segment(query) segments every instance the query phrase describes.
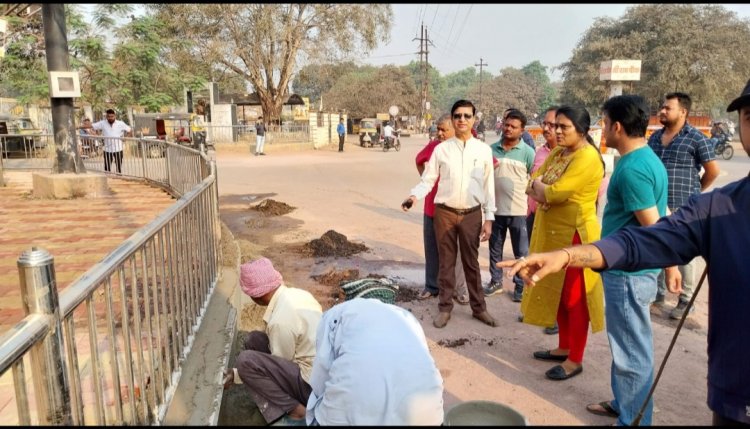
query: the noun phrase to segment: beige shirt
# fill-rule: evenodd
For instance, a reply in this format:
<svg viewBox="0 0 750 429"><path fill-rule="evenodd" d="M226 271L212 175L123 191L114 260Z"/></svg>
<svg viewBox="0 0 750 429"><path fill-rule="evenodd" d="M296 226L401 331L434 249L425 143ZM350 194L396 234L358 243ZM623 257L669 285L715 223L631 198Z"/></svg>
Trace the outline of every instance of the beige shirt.
<svg viewBox="0 0 750 429"><path fill-rule="evenodd" d="M455 209L467 209L481 204L486 220L494 220L495 204L495 190L493 168L493 158L491 148L482 141L472 137L465 143L458 138L454 137L436 146L430 160L426 163L421 182L411 190L411 194L420 199L424 198L432 189L434 184L438 180L438 188L434 200L436 204L444 204Z"/></svg>
<svg viewBox="0 0 750 429"><path fill-rule="evenodd" d="M310 293L301 289L287 287L282 284L272 298L264 314L263 319L266 323L266 332L269 338L271 354L297 363L300 367L302 378L309 383L313 360L315 356L316 331L322 315L322 309L320 305Z"/></svg>

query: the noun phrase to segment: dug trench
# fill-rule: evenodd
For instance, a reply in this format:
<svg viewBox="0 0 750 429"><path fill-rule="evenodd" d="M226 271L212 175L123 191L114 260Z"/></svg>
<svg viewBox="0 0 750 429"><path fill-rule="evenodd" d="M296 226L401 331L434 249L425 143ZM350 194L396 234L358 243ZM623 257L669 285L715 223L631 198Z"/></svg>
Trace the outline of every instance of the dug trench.
<svg viewBox="0 0 750 429"><path fill-rule="evenodd" d="M416 300L419 282L395 279L400 287L397 305L411 311L420 321L445 384L445 409L461 400L472 399L494 400L514 407L527 416L531 424L546 425L612 424L610 419L592 415L585 410L585 404L611 397L609 382L611 355L605 334L590 335L586 351L586 372L563 385L546 380L543 375L550 365L530 357L532 351L554 347L558 338L544 335L539 327L516 322L520 307L505 294L487 299L488 310L501 322L501 328L490 328L473 320L467 307L455 306L451 322L443 329L435 329L430 321L437 313L436 299ZM242 262L264 256L269 257L289 285L308 290L317 298L325 310L344 298L337 285L346 280L380 275L393 279L401 267L414 271L424 268L421 264L403 265L388 259L388 253L382 249L358 252L347 257L314 257L308 244L315 239L322 239L321 232L313 234L306 230L304 221L295 217L295 212L277 216L249 208L267 198L275 198L274 194L225 196L220 199L221 217L235 235L240 245ZM706 371L704 322L698 326L686 325L655 396L658 411L653 418L658 425L709 424L710 419L702 406L683 408L682 403L700 404L705 402L705 379ZM264 425L262 417L250 400L245 387L239 385L225 391L218 424L224 425ZM671 321L663 316L653 315L655 363L660 364L674 332ZM239 340L247 334L240 329L236 335L229 366L233 365L237 355ZM347 236L346 222L332 224L334 232ZM259 321L263 314L257 312L241 316L249 320ZM510 290L512 282L507 280L504 288ZM370 243L358 243L370 247L377 247ZM703 388L695 388L703 380Z"/></svg>
<svg viewBox="0 0 750 429"><path fill-rule="evenodd" d="M381 268L399 263L392 261L367 262L360 255L371 251L366 244L350 240L346 235L335 230L327 231L319 237L310 239L307 232L303 230L304 223L287 215L294 212L295 207L272 199L273 195L234 195L220 198L220 217L235 237L240 253L240 264L262 257L268 257L283 277L286 285L310 291L325 310L345 299L340 285L344 282L367 277L372 278L393 277ZM246 386L236 385L224 391L219 417L218 424L229 426L264 425L265 421L256 406L252 402ZM248 326L259 326L262 316L262 309L251 304L238 309L239 313L238 327L231 349L228 367L233 367L248 331ZM406 284L395 277L400 286L396 301L400 304L415 301L419 290L415 285ZM277 239L283 235L285 239Z"/></svg>

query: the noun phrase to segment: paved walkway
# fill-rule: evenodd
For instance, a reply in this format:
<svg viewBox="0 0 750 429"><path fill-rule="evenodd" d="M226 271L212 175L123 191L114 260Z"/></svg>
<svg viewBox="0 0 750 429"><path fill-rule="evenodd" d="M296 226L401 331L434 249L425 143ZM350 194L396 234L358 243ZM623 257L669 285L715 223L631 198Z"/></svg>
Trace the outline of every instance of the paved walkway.
<svg viewBox="0 0 750 429"><path fill-rule="evenodd" d="M117 247L128 237L151 221L173 203L174 199L162 190L140 182L113 178L107 179L112 195L94 199L49 200L37 199L32 196L32 172L5 171L4 176L8 186L0 188L0 335L25 317L22 307L17 262L22 252L34 246L47 250L54 256L57 285L61 291ZM76 331L79 364L83 369L81 374L83 396L88 422L94 409L95 400L91 383L90 367L87 363L90 351L86 330ZM0 380L0 424L17 424L17 414L11 374L9 370ZM103 387L106 405L111 406L113 397L111 381L106 380ZM108 348L106 338L101 337L98 346L104 354ZM36 407L30 390L30 407L33 414ZM109 364L102 354L105 371ZM31 373L27 370L27 387ZM124 348L119 343L118 351Z"/></svg>
<svg viewBox="0 0 750 429"><path fill-rule="evenodd" d="M173 198L162 190L139 182L113 178L107 180L113 195L94 199L44 200L32 197L32 172L4 171L7 187L0 187L0 335L24 317L21 301L17 261L22 252L36 246L50 252L54 257L56 277L59 290L63 290L92 266L117 247L128 237L151 221L174 202Z"/></svg>

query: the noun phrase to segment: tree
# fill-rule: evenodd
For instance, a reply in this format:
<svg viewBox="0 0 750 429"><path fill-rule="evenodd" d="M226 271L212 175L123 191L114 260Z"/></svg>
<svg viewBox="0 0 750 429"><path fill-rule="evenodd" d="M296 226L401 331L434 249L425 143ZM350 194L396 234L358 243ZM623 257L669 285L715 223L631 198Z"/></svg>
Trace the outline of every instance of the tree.
<svg viewBox="0 0 750 429"><path fill-rule="evenodd" d="M475 67L471 66L459 71L448 74L442 78L442 90L435 95L434 102L433 113L435 117L439 116L439 112L448 112L456 100L469 98L468 94L473 87L478 84L478 73ZM483 79L487 81L492 80L492 75L487 72L483 72ZM478 88L477 90L477 100L478 98Z"/></svg>
<svg viewBox="0 0 750 429"><path fill-rule="evenodd" d="M322 94L330 90L340 78L346 74L360 69L352 60L340 63L309 64L301 68L294 78L292 86L295 93L303 97L309 97L311 104L315 104L319 102Z"/></svg>
<svg viewBox="0 0 750 429"><path fill-rule="evenodd" d="M483 89L484 120L492 122L506 110L511 107L521 110L529 119L533 119L533 115L540 110L538 102L543 93L543 89L534 78L519 69L509 67L501 70L498 76L485 82ZM472 87L468 94L470 99L478 99L479 85Z"/></svg>
<svg viewBox="0 0 750 429"><path fill-rule="evenodd" d="M259 96L265 117L278 120L298 59L315 60L325 56L350 55L362 45L366 49L373 49L379 40L387 41L387 24L391 19L391 6L387 4L349 4L345 6L333 4L265 4L154 4L146 6L166 25L165 30L188 43L179 50L181 55L199 56L210 63L223 66L250 82Z"/></svg>
<svg viewBox="0 0 750 429"><path fill-rule="evenodd" d="M735 94L736 89L745 83L750 64L750 22L739 19L735 13L717 5L665 4L647 4L630 7L619 19L602 18L588 29L574 50L569 61L561 65L563 76L562 102L579 103L597 111L608 96L607 82L599 80L598 71L600 62L615 59L642 59L641 80L632 83L632 92L642 95L656 108L666 92L676 91L687 92L693 97L695 109L707 110L716 105L725 105Z"/></svg>
<svg viewBox="0 0 750 429"><path fill-rule="evenodd" d="M399 107L399 115L414 115L418 113L419 101L419 94L409 74L405 69L389 65L378 68L370 67L363 70L351 72L341 77L331 89L323 95L324 104L338 110L346 110L351 118L374 117L376 113L382 113L387 112L389 107L394 104Z"/></svg>
<svg viewBox="0 0 750 429"><path fill-rule="evenodd" d="M521 71L526 75L534 80L542 89L542 93L537 101L538 112L532 112L539 114L548 107L556 104L557 92L551 83L547 71L548 67L544 66L537 60L536 60L522 67Z"/></svg>
<svg viewBox="0 0 750 429"><path fill-rule="evenodd" d="M45 48L41 14L37 13L28 18L24 19L8 15L8 32L5 38L6 52L4 57L0 59L0 91L9 96L17 98L22 104L49 98L49 94L45 56Z"/></svg>

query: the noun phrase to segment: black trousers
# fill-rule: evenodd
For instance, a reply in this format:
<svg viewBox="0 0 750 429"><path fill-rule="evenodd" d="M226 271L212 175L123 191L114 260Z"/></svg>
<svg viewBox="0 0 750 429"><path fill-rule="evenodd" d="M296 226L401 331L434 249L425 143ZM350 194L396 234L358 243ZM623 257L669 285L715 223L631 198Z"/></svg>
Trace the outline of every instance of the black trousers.
<svg viewBox="0 0 750 429"><path fill-rule="evenodd" d="M292 410L299 404L306 405L313 388L302 378L299 366L293 362L270 354L269 341L268 337L264 332L253 331L248 334L244 346L245 350L240 353L236 361L236 367L239 375L243 382L250 390L251 399L257 405L265 420L270 424Z"/></svg>
<svg viewBox="0 0 750 429"><path fill-rule="evenodd" d="M123 151L113 152L108 152L104 151L104 170L108 172L111 171L111 163L114 159L118 173L122 173L121 167L123 158Z"/></svg>
<svg viewBox="0 0 750 429"><path fill-rule="evenodd" d="M339 135L339 152L343 152L344 141L345 139L345 135Z"/></svg>

